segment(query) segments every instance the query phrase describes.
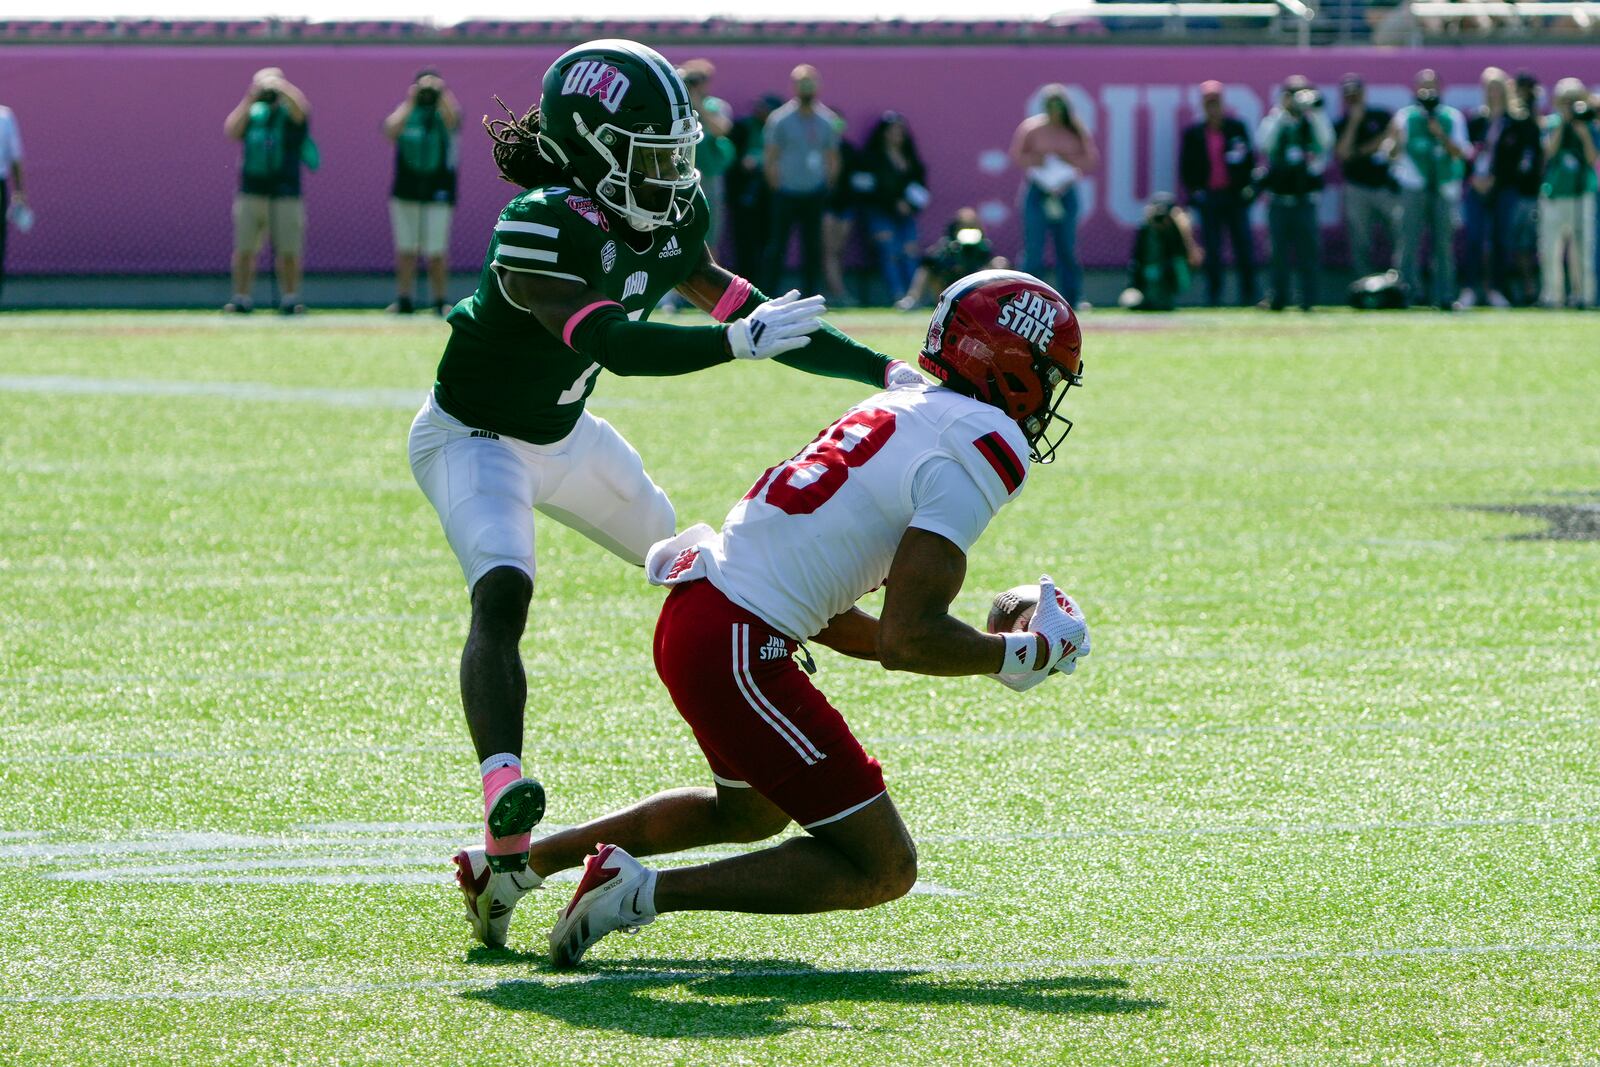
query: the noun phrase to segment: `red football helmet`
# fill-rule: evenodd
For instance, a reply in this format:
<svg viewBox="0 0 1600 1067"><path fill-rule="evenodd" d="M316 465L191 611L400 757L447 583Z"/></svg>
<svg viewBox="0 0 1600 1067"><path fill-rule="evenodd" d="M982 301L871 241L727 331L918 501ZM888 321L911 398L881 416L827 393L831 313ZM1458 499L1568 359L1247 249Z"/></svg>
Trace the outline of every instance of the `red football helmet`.
<svg viewBox="0 0 1600 1067"><path fill-rule="evenodd" d="M935 309L918 363L944 384L999 408L1020 425L1030 445L1033 462L1049 463L1073 424L1058 412L1069 387L1081 384L1081 330L1071 307L1051 286L1026 273L1009 270L986 270L963 277L944 290ZM1045 440L1046 431L1059 416L1063 429L1053 440Z"/></svg>

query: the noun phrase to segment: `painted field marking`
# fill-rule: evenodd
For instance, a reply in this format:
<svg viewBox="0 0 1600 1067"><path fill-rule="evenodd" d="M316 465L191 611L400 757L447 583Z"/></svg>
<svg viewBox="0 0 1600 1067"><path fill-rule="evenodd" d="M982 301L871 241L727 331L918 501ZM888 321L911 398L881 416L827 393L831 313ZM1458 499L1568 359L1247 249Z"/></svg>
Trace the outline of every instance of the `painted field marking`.
<svg viewBox="0 0 1600 1067"><path fill-rule="evenodd" d="M1575 717L1544 720L1510 719L1506 720L1436 721L1416 720L1294 723L1158 725L1114 727L1091 727L1030 731L955 731L869 736L861 739L867 745L988 744L1044 743L1081 739L1134 737L1174 738L1262 734L1443 733L1505 730L1534 732L1555 729L1589 729L1600 725L1600 718ZM203 760L250 757L280 757L300 759L364 754L452 754L465 752L463 743L398 745L270 746L229 749L161 749L126 751L95 751L0 755L0 765ZM676 737L628 741L543 739L539 743L543 751L630 751L642 744L678 741Z"/></svg>
<svg viewBox="0 0 1600 1067"><path fill-rule="evenodd" d="M0 391L70 395L201 397L237 400L320 404L341 407L415 410L422 405L426 390L391 388L336 388L301 386L287 386L256 382L102 378L58 375L44 376L0 375Z"/></svg>
<svg viewBox="0 0 1600 1067"><path fill-rule="evenodd" d="M305 998L433 991L623 983L679 983L703 980L738 981L883 975L928 976L1053 971L1078 972L1103 968L1140 967L1196 967L1350 960L1354 961L1531 954L1589 954L1600 952L1600 942L1548 942L1544 943L1398 946L1348 950L1278 950L1254 952L1072 957L1029 960L936 962L860 968L758 967L746 970L708 969L626 969L564 976L550 975L509 980L482 978L440 979L388 982L109 992L73 994L25 994L0 996L0 1004L37 1006L162 1001Z"/></svg>

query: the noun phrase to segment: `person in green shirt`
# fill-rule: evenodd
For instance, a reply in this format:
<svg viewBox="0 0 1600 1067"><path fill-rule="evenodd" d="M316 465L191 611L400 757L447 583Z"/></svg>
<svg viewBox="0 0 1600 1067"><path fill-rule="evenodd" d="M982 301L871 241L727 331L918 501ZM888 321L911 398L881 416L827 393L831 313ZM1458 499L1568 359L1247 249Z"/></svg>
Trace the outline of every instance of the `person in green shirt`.
<svg viewBox="0 0 1600 1067"><path fill-rule="evenodd" d="M446 300L448 242L457 191L457 133L460 123L460 105L436 70L426 67L416 74L405 98L384 120L384 133L396 148L390 204L391 227L394 235L397 296L389 311L410 314L415 308L415 276L419 256L426 261L432 309L442 316L449 310Z"/></svg>
<svg viewBox="0 0 1600 1067"><path fill-rule="evenodd" d="M1579 78L1564 78L1555 86L1554 111L1543 119L1544 177L1540 192L1538 216L1541 278L1541 306L1561 307L1570 281L1572 305L1591 308L1596 302L1595 256L1595 204L1597 184L1597 121L1590 107L1588 89ZM1572 270L1570 280L1566 269L1570 253Z"/></svg>
<svg viewBox="0 0 1600 1067"><path fill-rule="evenodd" d="M584 409L602 370L624 375L677 376L731 361L776 359L790 367L880 388L919 372L854 342L822 323L823 299L790 292L773 300L718 265L705 242L710 220L694 159L703 131L681 79L659 53L629 41L607 39L568 50L545 74L538 107L487 124L501 176L521 187L494 225L476 291L448 314L450 332L433 389L411 427L408 453L415 478L435 509L470 590L471 622L460 671L463 706L480 764L485 802L485 846L457 853L458 877L476 937L489 945L503 944L512 909L522 894L531 829L544 814L544 789L520 767L527 685L519 652L535 575L534 510L570 527L629 562L641 566L651 545L675 534L675 512L667 496L646 474L640 456L609 424ZM702 327L651 323L649 312L672 290L717 320Z"/></svg>

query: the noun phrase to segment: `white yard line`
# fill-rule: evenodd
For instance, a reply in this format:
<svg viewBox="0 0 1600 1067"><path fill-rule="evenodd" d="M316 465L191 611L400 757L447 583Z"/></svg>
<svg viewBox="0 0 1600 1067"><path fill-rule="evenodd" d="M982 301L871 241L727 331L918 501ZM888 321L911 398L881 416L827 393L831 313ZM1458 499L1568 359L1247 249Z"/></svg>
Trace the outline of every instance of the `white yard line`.
<svg viewBox="0 0 1600 1067"><path fill-rule="evenodd" d="M417 410L426 396L426 389L368 388L338 388L276 385L268 383L246 382L105 378L70 376L26 376L0 375L0 392L43 393L61 395L95 395L223 398L232 400L306 403L343 407Z"/></svg>
<svg viewBox="0 0 1600 1067"><path fill-rule="evenodd" d="M334 836L308 827L304 834L250 836L241 834L177 832L123 839L51 842L13 830L10 839L0 837L0 862L104 861L126 856L192 853L230 853L265 850L314 851L327 857L314 862L248 861L162 868L162 873L268 867L360 865L378 844L407 849L437 842L444 848L477 831L472 824L394 824L414 828L392 831L387 841L355 827L380 824L327 824L353 827ZM1600 815L1539 817L1522 816L1286 823L1243 823L1188 826L1120 826L1042 831L1004 831L980 833L930 833L917 835L918 844L1006 844L1036 841L1067 841L1124 838L1170 838L1255 835L1288 836L1523 828L1546 829L1600 825ZM676 854L678 860L713 859L743 851L731 845ZM116 875L116 867L106 867L98 872L108 877ZM548 825L546 833L560 828Z"/></svg>
<svg viewBox="0 0 1600 1067"><path fill-rule="evenodd" d="M1589 954L1600 952L1600 942L1543 942L1379 947L1349 950L1274 950L1254 952L1073 957L1026 960L938 962L862 968L756 967L746 970L708 969L628 969L561 976L549 974L506 980L494 978L431 979L393 982L106 992L74 994L25 994L0 996L0 1004L41 1006L105 1003L340 997L436 991L620 983L681 983L701 980L746 981L798 978L825 979L858 976L900 976L1066 972L1129 967L1198 967L1349 960L1356 961L1532 954Z"/></svg>
<svg viewBox="0 0 1600 1067"><path fill-rule="evenodd" d="M1553 729L1590 729L1600 724L1600 718L1576 717L1544 720L1511 719L1507 720L1435 721L1417 720L1236 724L1151 725L1118 727L1089 727L1031 731L937 731L919 734L889 734L861 738L866 745L993 744L1046 743L1080 739L1138 737L1193 737L1261 734L1440 733L1487 731L1547 731ZM395 745L279 746L232 749L165 749L0 755L0 766L100 762L172 761L275 757L313 759L318 757L372 754L447 754L465 752L464 744L442 742L437 744ZM618 742L601 739L555 740L540 743L543 750L632 750L639 741ZM264 680L262 674L281 679L290 675L252 672L250 680Z"/></svg>

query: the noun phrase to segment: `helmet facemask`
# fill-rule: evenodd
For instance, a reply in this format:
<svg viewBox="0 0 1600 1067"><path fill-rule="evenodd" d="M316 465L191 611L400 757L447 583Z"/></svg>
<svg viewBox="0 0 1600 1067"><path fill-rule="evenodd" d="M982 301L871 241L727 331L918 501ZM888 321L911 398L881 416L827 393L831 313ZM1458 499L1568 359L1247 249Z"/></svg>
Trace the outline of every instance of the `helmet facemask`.
<svg viewBox="0 0 1600 1067"><path fill-rule="evenodd" d="M1073 422L1060 413L1060 409L1071 387L1082 385L1081 364L1079 373L1072 373L1041 354L1035 358L1035 370L1045 388L1045 401L1036 412L1022 419L1019 424L1030 446L1030 458L1033 463L1046 464L1052 462L1057 451L1072 428ZM1061 431L1052 439L1046 439L1047 432L1058 423Z"/></svg>
<svg viewBox="0 0 1600 1067"><path fill-rule="evenodd" d="M592 194L602 203L628 221L635 229L643 231L680 224L688 217L701 174L695 167L695 147L704 136L698 119L692 114L674 124L676 128L672 133L631 132L608 122L591 131L579 116L574 116L577 131L610 168L593 183Z"/></svg>

